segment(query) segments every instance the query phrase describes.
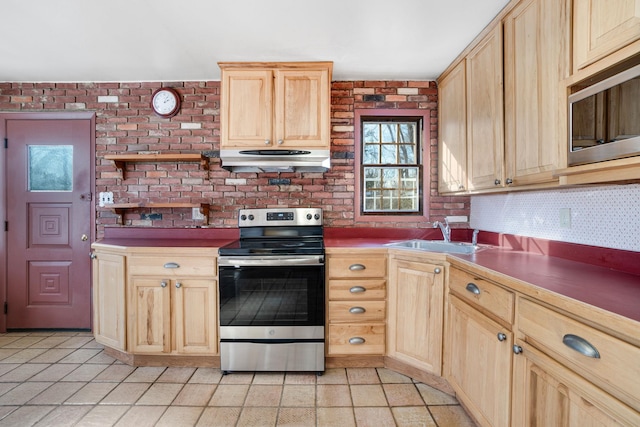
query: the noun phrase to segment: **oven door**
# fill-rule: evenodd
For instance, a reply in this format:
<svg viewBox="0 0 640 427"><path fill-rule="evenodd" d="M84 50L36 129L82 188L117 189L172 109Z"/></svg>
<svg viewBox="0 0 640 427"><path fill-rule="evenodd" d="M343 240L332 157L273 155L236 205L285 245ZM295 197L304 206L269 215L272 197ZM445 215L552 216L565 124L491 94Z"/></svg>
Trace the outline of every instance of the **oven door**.
<svg viewBox="0 0 640 427"><path fill-rule="evenodd" d="M323 256L308 256L274 257L219 257L219 275L220 305L219 318L221 327L236 327L259 326L265 327L324 326L325 303L324 296L324 269Z"/></svg>

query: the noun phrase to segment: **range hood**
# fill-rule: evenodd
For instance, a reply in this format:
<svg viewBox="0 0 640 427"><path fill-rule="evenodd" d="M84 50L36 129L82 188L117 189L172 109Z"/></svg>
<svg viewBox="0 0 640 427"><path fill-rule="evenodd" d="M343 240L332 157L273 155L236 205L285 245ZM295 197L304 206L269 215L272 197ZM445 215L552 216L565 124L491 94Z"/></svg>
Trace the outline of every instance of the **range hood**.
<svg viewBox="0 0 640 427"><path fill-rule="evenodd" d="M220 150L221 167L225 169L234 172L326 172L330 166L330 150L297 150L273 149L230 150Z"/></svg>

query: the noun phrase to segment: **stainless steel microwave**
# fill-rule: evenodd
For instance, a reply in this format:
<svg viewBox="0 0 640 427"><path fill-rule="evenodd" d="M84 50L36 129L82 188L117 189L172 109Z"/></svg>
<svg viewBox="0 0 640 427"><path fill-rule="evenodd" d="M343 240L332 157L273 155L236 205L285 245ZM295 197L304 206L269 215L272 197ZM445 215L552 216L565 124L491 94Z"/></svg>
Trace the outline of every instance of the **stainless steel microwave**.
<svg viewBox="0 0 640 427"><path fill-rule="evenodd" d="M640 155L640 65L636 65L605 79L569 95L569 143L568 162L569 166L598 162Z"/></svg>

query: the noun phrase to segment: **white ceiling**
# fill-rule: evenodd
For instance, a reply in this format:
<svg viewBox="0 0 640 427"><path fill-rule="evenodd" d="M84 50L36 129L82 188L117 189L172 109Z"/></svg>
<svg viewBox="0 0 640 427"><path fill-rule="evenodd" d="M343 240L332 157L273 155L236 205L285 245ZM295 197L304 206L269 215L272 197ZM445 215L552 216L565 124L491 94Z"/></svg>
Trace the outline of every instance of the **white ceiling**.
<svg viewBox="0 0 640 427"><path fill-rule="evenodd" d="M2 0L0 34L0 81L11 82L195 81L220 79L217 61L334 61L333 80L376 79L385 80L434 80L506 4L508 0L309 0L64 0Z"/></svg>

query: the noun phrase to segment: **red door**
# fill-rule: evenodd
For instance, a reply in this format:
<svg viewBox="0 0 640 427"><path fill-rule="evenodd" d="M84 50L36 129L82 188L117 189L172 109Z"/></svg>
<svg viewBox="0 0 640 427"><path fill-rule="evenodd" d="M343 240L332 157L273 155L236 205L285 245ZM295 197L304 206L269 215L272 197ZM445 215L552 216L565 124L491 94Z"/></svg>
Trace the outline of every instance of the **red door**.
<svg viewBox="0 0 640 427"><path fill-rule="evenodd" d="M64 120L37 120L7 119L5 123L7 146L6 154L7 234L7 328L56 328L87 329L91 328L91 273L89 256L92 232L91 173L91 151L93 120L76 119Z"/></svg>

